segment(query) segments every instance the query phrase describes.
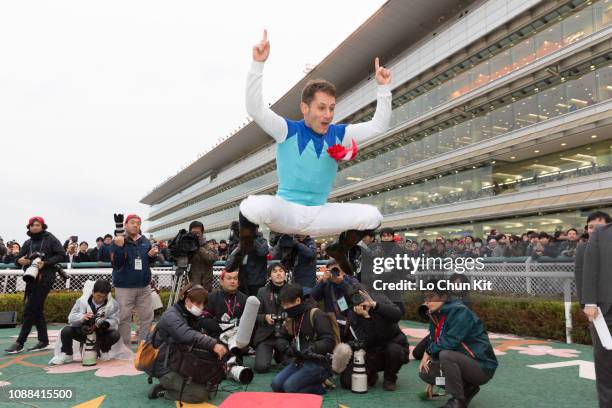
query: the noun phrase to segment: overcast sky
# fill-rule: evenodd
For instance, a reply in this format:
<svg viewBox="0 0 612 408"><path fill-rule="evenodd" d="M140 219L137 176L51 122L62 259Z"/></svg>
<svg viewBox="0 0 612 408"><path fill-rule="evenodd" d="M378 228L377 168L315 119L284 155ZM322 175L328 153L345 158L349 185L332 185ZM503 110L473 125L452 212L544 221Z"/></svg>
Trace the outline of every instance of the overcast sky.
<svg viewBox="0 0 612 408"><path fill-rule="evenodd" d="M149 210L138 201L156 185L245 121L244 82L251 59L251 46L260 39L264 27L268 29L271 51L265 73L265 97L267 102L274 102L302 77L307 64L317 64L382 5L384 0L352 1L348 0L270 1L117 1L90 2L80 1L23 1L0 2L0 158L2 173L0 188L0 237L25 241L26 221L32 215L43 215L51 231L63 242L70 234L93 243L95 237L113 231L113 212L138 213L146 217Z"/></svg>

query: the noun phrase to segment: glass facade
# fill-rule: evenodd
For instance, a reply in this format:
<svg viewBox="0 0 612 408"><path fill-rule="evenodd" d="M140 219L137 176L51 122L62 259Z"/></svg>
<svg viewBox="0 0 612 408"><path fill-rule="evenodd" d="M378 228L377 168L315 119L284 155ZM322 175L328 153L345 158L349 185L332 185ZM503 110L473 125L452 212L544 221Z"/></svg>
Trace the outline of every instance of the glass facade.
<svg viewBox="0 0 612 408"><path fill-rule="evenodd" d="M455 174L432 178L423 182L399 187L393 190L380 192L349 201L353 203L362 203L376 206L383 215L390 215L407 211L466 201L498 195L524 191L532 186L610 171L612 170L612 149L609 141L606 141L551 154L514 163L500 162L487 166L459 172Z"/></svg>
<svg viewBox="0 0 612 408"><path fill-rule="evenodd" d="M394 109L392 116L391 125L395 126L411 120L432 110L442 104L454 99L504 76L577 41L608 26L612 19L612 0L602 0L572 15L542 31L514 45L502 52L445 82L421 95Z"/></svg>
<svg viewBox="0 0 612 408"><path fill-rule="evenodd" d="M612 97L612 66L606 66L573 80L564 82L558 85L489 112L422 138L381 154L371 159L359 162L340 171L336 179L335 188L346 186L369 178L375 175L387 172L470 145L505 134L509 132L583 108Z"/></svg>

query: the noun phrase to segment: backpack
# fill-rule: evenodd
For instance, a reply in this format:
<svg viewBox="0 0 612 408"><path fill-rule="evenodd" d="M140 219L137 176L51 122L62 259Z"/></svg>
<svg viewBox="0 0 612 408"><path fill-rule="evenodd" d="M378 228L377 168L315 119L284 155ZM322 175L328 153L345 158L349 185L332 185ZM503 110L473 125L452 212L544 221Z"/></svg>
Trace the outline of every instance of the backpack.
<svg viewBox="0 0 612 408"><path fill-rule="evenodd" d="M145 372L151 377L152 373L153 365L158 356L160 349L154 346L155 335L157 334L156 325L151 325L149 332L143 341L142 339L138 345L134 361L134 365L137 370Z"/></svg>
<svg viewBox="0 0 612 408"><path fill-rule="evenodd" d="M332 312L327 313L321 311L323 315L329 319L334 339L334 344L335 346L341 343L341 339L339 326L334 313ZM310 322L312 327L314 328L314 316L316 312L321 310L317 308L311 308L309 314ZM289 323L289 318L286 322L285 326L289 334L293 336L293 332L292 325L287 323ZM315 334L315 340L317 337Z"/></svg>

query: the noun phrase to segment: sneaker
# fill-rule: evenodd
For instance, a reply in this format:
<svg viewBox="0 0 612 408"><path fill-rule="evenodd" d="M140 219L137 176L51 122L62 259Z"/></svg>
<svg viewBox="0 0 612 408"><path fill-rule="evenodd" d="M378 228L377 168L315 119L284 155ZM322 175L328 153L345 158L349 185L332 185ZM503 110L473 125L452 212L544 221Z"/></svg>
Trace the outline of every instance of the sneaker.
<svg viewBox="0 0 612 408"><path fill-rule="evenodd" d="M44 343L40 341L37 344L32 347L28 348L27 351L34 351L46 349L49 345L49 343Z"/></svg>
<svg viewBox="0 0 612 408"><path fill-rule="evenodd" d="M111 359L109 353L110 352L101 352L100 356L100 360L103 361L109 361Z"/></svg>
<svg viewBox="0 0 612 408"><path fill-rule="evenodd" d="M19 353L23 351L23 345L19 343L16 342L9 347L10 348L5 349L6 354L15 354Z"/></svg>
<svg viewBox="0 0 612 408"><path fill-rule="evenodd" d="M166 392L166 391L161 384L156 384L151 387L151 388L148 393L148 399L156 399L164 396Z"/></svg>
<svg viewBox="0 0 612 408"><path fill-rule="evenodd" d="M63 352L58 355L53 357L49 362L49 365L60 365L69 363L73 362L73 357L72 355L68 355Z"/></svg>
<svg viewBox="0 0 612 408"><path fill-rule="evenodd" d="M336 385L333 381L331 377L326 379L325 379L322 385L326 390L330 391L336 389Z"/></svg>
<svg viewBox="0 0 612 408"><path fill-rule="evenodd" d="M395 391L397 387L396 384L396 382L389 380L384 380L383 385L383 389L386 391Z"/></svg>

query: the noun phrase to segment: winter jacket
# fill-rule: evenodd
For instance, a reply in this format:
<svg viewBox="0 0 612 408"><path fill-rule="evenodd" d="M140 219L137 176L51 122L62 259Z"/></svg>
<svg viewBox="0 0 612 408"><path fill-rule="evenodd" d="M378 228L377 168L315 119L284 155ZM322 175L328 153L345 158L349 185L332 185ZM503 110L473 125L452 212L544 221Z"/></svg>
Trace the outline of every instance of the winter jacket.
<svg viewBox="0 0 612 408"><path fill-rule="evenodd" d="M376 308L369 310L370 320L356 314L351 308L348 312L348 323L355 333L358 340L366 342L366 351L373 350L380 348L391 342L396 343L407 348L408 344L406 336L401 330L399 326L399 322L402 316L401 310L383 294L372 293L371 296L376 303Z"/></svg>
<svg viewBox="0 0 612 408"><path fill-rule="evenodd" d="M189 277L190 281L201 285L210 292L212 290L213 276L213 263L218 260L218 255L214 250L206 248L205 246L201 246L198 250L192 257L190 261L191 267L189 273Z"/></svg>
<svg viewBox="0 0 612 408"><path fill-rule="evenodd" d="M135 242L127 236L123 247L111 244L111 257L113 286L120 288L142 288L148 286L151 280L151 274L150 265L154 263L154 258L150 258L148 254L152 246L149 241L145 236L140 236ZM140 270L135 269L137 257L141 260L142 266Z"/></svg>
<svg viewBox="0 0 612 408"><path fill-rule="evenodd" d="M39 274L36 282L41 282L47 285L51 286L55 280L56 272L54 266L58 263L63 262L65 255L61 242L52 234L47 231L44 231L38 234L27 233L31 238L25 242L16 258L15 263L19 269L23 267L17 263L17 260L24 256L29 256L35 252L40 252L45 254L44 265L43 269L39 271ZM28 265L22 269L27 270Z"/></svg>
<svg viewBox="0 0 612 408"><path fill-rule="evenodd" d="M269 252L269 248L267 240L259 233L254 242L253 250L248 255L246 265L241 265L239 271L241 286L245 285L254 286L261 286L265 285L267 278L267 256ZM243 278L244 275L247 278Z"/></svg>
<svg viewBox="0 0 612 408"><path fill-rule="evenodd" d="M313 288L316 284L316 272L317 250L315 241L311 237L307 237L302 241L295 241L294 252L295 250L295 256L294 265L292 265L293 275L294 282L299 284L304 287ZM277 244L274 249L272 256L273 259L281 260L281 247Z"/></svg>
<svg viewBox="0 0 612 408"><path fill-rule="evenodd" d="M153 375L156 377L161 377L171 371L167 364L170 360L175 349L175 345L193 345L198 348L212 351L217 342L216 340L200 332L195 329L198 319L185 308L183 300L168 309L161 317L154 330L156 331L154 338L153 345L159 348L159 352L153 366Z"/></svg>
<svg viewBox="0 0 612 408"><path fill-rule="evenodd" d="M227 293L222 289L215 289L209 296L207 304L204 310L204 316L214 318L217 322L221 322L223 315L226 314L232 319L241 317L245 307L247 298L246 294L238 291L234 294Z"/></svg>
<svg viewBox="0 0 612 408"><path fill-rule="evenodd" d="M335 342L331 324L329 317L321 310L314 311L313 321L314 325L311 325L310 310L317 305L307 305L303 314L294 319L287 319L284 326L281 330L279 339L277 344L280 350L287 350L295 340L295 335L299 333L300 352L303 352L309 349L318 354L324 354L331 353L335 347ZM292 335L287 329L288 326L292 328ZM320 362L318 359L314 361Z"/></svg>
<svg viewBox="0 0 612 408"><path fill-rule="evenodd" d="M77 327L82 325L83 321L83 315L86 313L95 313L104 307L104 318L110 323L109 330L117 330L119 323L119 303L109 294L107 301L101 307L94 311L93 308L92 296L87 297L83 296L75 302L68 317L68 322L70 326Z"/></svg>
<svg viewBox="0 0 612 408"><path fill-rule="evenodd" d="M498 364L486 331L482 322L473 312L460 301L451 301L443 304L441 308L433 314L429 327L431 341L427 349L428 354L434 358L438 358L440 352L444 350L451 350L458 351L477 360L482 369L492 377Z"/></svg>
<svg viewBox="0 0 612 408"><path fill-rule="evenodd" d="M265 286L259 289L257 296L260 302L256 323L257 323L253 340L253 345L256 346L263 341L274 335L274 326L268 324L265 318L265 315L270 314L280 315L284 310L280 304L279 293L281 288L269 281Z"/></svg>
<svg viewBox="0 0 612 408"><path fill-rule="evenodd" d="M340 284L336 284L328 280L317 283L310 293L311 298L317 301L324 300L324 308L325 312L331 312L335 313L337 319L344 320L348 309L343 312L340 311L337 301L343 297L344 297L348 305L350 305L350 299L348 298L356 288L360 288L361 286L358 280L346 274Z"/></svg>

